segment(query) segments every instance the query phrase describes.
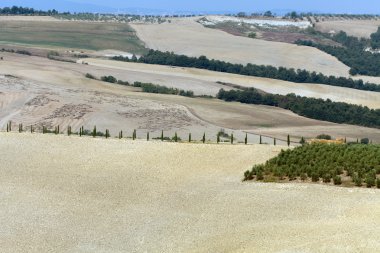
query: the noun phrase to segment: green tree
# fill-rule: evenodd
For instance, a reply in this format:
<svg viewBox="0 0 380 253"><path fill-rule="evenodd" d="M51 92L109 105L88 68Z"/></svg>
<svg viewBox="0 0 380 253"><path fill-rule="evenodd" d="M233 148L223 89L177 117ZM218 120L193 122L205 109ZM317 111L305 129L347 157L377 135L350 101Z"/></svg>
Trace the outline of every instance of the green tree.
<svg viewBox="0 0 380 253"><path fill-rule="evenodd" d="M260 134L259 144L262 144L262 136Z"/></svg>
<svg viewBox="0 0 380 253"><path fill-rule="evenodd" d="M218 132L217 135L217 144L221 143L220 142L220 132Z"/></svg>
<svg viewBox="0 0 380 253"><path fill-rule="evenodd" d="M161 136L161 141L164 141L164 133L162 129Z"/></svg>
<svg viewBox="0 0 380 253"><path fill-rule="evenodd" d="M188 140L190 144L192 140L192 138L191 133L189 133L189 137Z"/></svg>
<svg viewBox="0 0 380 253"><path fill-rule="evenodd" d="M366 185L369 189L370 188L376 185L376 175L375 171L371 171L367 173L365 181L366 181Z"/></svg>
<svg viewBox="0 0 380 253"><path fill-rule="evenodd" d="M248 136L246 132L245 141L245 145L249 144L248 143Z"/></svg>
<svg viewBox="0 0 380 253"><path fill-rule="evenodd" d="M341 185L342 183L341 177L337 175L333 177L334 186L335 185Z"/></svg>
<svg viewBox="0 0 380 253"><path fill-rule="evenodd" d="M93 137L95 138L97 134L97 131L96 126L94 126L92 134Z"/></svg>
<svg viewBox="0 0 380 253"><path fill-rule="evenodd" d="M276 146L276 138L272 139L274 140L274 146Z"/></svg>
<svg viewBox="0 0 380 253"><path fill-rule="evenodd" d="M175 132L174 139L175 142L178 142L178 139L177 132Z"/></svg>
<svg viewBox="0 0 380 253"><path fill-rule="evenodd" d="M234 142L234 136L232 132L231 137L231 144L235 143Z"/></svg>
<svg viewBox="0 0 380 253"><path fill-rule="evenodd" d="M149 133L148 131L147 133L147 140L148 142L150 138Z"/></svg>
<svg viewBox="0 0 380 253"><path fill-rule="evenodd" d="M257 36L258 35L254 32L250 32L248 35L249 38L251 38L255 39Z"/></svg>
<svg viewBox="0 0 380 253"><path fill-rule="evenodd" d="M206 139L205 132L202 138L202 142L205 143Z"/></svg>
<svg viewBox="0 0 380 253"><path fill-rule="evenodd" d="M262 15L265 17L273 17L273 15L271 11L267 11Z"/></svg>
<svg viewBox="0 0 380 253"><path fill-rule="evenodd" d="M289 148L290 145L290 135L288 135L287 138L287 144Z"/></svg>
<svg viewBox="0 0 380 253"><path fill-rule="evenodd" d="M370 143L368 142L370 142L368 138L362 138L360 142L362 144L366 144L366 145Z"/></svg>

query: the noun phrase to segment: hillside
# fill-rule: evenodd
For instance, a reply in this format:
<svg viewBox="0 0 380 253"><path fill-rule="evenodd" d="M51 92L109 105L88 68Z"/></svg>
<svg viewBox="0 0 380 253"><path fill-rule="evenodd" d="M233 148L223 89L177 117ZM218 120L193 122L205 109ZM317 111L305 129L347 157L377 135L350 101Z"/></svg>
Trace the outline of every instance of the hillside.
<svg viewBox="0 0 380 253"><path fill-rule="evenodd" d="M223 127L228 134L233 133L240 142L244 140L245 132L249 133L249 142L259 143L259 134L270 136L270 138L264 138L264 142L273 143L273 136L284 141L289 133L296 142L302 137L312 138L322 133L330 134L335 137L346 137L350 140L367 137L376 142L380 142L380 130L369 128L336 124L304 118L285 110L273 107L235 103L227 103L216 99L192 98L170 95L142 93L134 88L84 78L87 72L98 76L113 75L122 80L153 81L160 80L164 85L171 86L176 83L180 87L188 89L188 81L198 80L197 82L203 90L215 89L216 80L236 82L241 77L232 75L232 79L225 79L223 75L214 76L212 72L156 66L124 63L108 61L94 61L95 65L75 64L49 60L45 58L13 54L4 54L4 60L0 62L1 74L9 74L19 78L2 77L0 89L0 127L5 130L7 122L11 120L14 124L23 123L27 128L32 124L40 128L44 125L50 128L60 125L63 132L69 124L77 131L81 126L91 130L95 125L104 132L107 127L114 137L121 129L130 135L134 129L138 129L138 135L145 136L147 131L151 132L152 137L160 136L162 129L171 137L177 132L184 140L191 131L194 139L200 140L204 132L210 140L215 140L217 132ZM339 98L363 96L363 102L366 93L349 89ZM377 104L376 93L368 93L367 103ZM249 83L256 84L255 79Z"/></svg>
<svg viewBox="0 0 380 253"><path fill-rule="evenodd" d="M276 252L283 251L322 252L332 249L336 252L379 251L380 247L377 238L380 216L380 196L374 190L337 188L318 185L243 183L241 171L277 155L282 147L265 146L176 144L156 142L110 140L61 136L0 133L0 151L2 155L0 171L0 203L0 225L3 231L0 241L2 252L94 252L185 252Z"/></svg>
<svg viewBox="0 0 380 253"><path fill-rule="evenodd" d="M348 76L349 68L335 58L314 48L298 46L286 43L267 41L236 36L218 30L207 28L196 22L196 19L175 19L170 23L166 23L158 25L146 24L133 24L132 26L137 32L137 36L144 42L148 48L155 49L162 51L172 51L178 54L184 54L190 56L199 56L204 55L211 59L217 59L229 62L245 64L250 63L261 65L270 65L278 67L283 67L299 69L305 69L311 71L321 72L327 75Z"/></svg>

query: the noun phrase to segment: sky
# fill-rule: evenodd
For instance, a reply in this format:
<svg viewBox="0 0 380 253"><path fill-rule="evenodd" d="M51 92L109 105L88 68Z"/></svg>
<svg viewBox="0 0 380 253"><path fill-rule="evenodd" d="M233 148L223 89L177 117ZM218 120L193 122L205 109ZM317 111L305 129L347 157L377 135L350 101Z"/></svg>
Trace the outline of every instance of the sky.
<svg viewBox="0 0 380 253"><path fill-rule="evenodd" d="M170 13L179 12L195 12L193 13L205 12L216 13L214 12L229 13L243 11L248 13L255 12L261 12L267 10L271 10L275 12L281 12L294 10L301 12L345 13L352 14L364 13L373 14L380 14L380 5L379 0L285 0L192 0L95 0L0 0L0 7L15 5L37 8L38 9L50 9L54 8L62 11L81 12L85 11L94 12L109 12L126 11L130 10L144 12L166 12Z"/></svg>

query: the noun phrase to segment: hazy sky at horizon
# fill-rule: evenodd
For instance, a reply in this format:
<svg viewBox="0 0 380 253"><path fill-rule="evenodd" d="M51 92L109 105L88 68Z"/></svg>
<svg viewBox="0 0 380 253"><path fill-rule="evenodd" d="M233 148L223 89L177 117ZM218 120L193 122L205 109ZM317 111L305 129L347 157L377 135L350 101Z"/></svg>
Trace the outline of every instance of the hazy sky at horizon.
<svg viewBox="0 0 380 253"><path fill-rule="evenodd" d="M173 0L87 0L58 0L54 1L50 0L1 0L0 6L20 5L37 8L42 8L45 6L49 8L55 7L61 10L65 9L73 11L78 5L82 8L86 6L98 7L106 7L114 9L123 9L134 8L151 9L171 11L222 11L231 12L242 11L251 12L267 10L286 10L309 11L323 12L346 13L380 13L380 3L373 3L377 0L319 0L315 1L301 0L213 0L193 0L189 1Z"/></svg>

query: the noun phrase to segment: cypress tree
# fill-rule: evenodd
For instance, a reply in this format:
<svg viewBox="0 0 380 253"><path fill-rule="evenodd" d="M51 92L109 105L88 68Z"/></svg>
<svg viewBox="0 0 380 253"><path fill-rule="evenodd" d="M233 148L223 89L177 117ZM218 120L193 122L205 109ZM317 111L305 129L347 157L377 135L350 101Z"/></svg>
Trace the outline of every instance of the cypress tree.
<svg viewBox="0 0 380 253"><path fill-rule="evenodd" d="M95 138L97 134L96 126L94 126L92 136L93 134L93 138Z"/></svg>
<svg viewBox="0 0 380 253"><path fill-rule="evenodd" d="M178 140L177 132L175 132L174 141L177 142Z"/></svg>
<svg viewBox="0 0 380 253"><path fill-rule="evenodd" d="M276 146L276 138L274 138L274 146Z"/></svg>
<svg viewBox="0 0 380 253"><path fill-rule="evenodd" d="M287 144L289 148L290 145L290 135L288 135L287 138Z"/></svg>
<svg viewBox="0 0 380 253"><path fill-rule="evenodd" d="M105 136L106 134L106 139L108 139L109 135L109 131L110 130L106 129L106 133Z"/></svg>
<svg viewBox="0 0 380 253"><path fill-rule="evenodd" d="M147 133L147 140L148 142L150 138L149 133L148 131Z"/></svg>
<svg viewBox="0 0 380 253"><path fill-rule="evenodd" d="M246 132L245 141L245 145L249 144L248 143L248 136Z"/></svg>
<svg viewBox="0 0 380 253"><path fill-rule="evenodd" d="M304 145L306 142L304 138L305 137L301 137L300 144Z"/></svg>
<svg viewBox="0 0 380 253"><path fill-rule="evenodd" d="M234 136L232 132L231 137L231 144L233 144L234 140Z"/></svg>
<svg viewBox="0 0 380 253"><path fill-rule="evenodd" d="M133 133L132 137L134 141L136 138L136 130L134 130Z"/></svg>
<svg viewBox="0 0 380 253"><path fill-rule="evenodd" d="M345 136L344 141L344 143L347 143L347 140Z"/></svg>
<svg viewBox="0 0 380 253"><path fill-rule="evenodd" d="M262 136L260 135L259 145L260 144L262 144Z"/></svg>
<svg viewBox="0 0 380 253"><path fill-rule="evenodd" d="M33 126L31 124L31 133L33 133L34 129L33 131Z"/></svg>
<svg viewBox="0 0 380 253"><path fill-rule="evenodd" d="M189 142L190 144L192 140L192 138L191 133L189 133L189 140L188 138Z"/></svg>
<svg viewBox="0 0 380 253"><path fill-rule="evenodd" d="M161 141L164 141L164 133L162 129L161 136Z"/></svg>
<svg viewBox="0 0 380 253"><path fill-rule="evenodd" d="M203 144L204 142L205 144L206 139L205 132L202 139Z"/></svg>
<svg viewBox="0 0 380 253"><path fill-rule="evenodd" d="M218 132L217 137L217 144L219 144L220 140L220 132Z"/></svg>
<svg viewBox="0 0 380 253"><path fill-rule="evenodd" d="M61 133L60 132L60 126L58 124L57 130L57 134Z"/></svg>
<svg viewBox="0 0 380 253"><path fill-rule="evenodd" d="M11 133L12 129L12 123L13 122L9 121L9 130Z"/></svg>
<svg viewBox="0 0 380 253"><path fill-rule="evenodd" d="M82 128L80 128L79 133L80 138L82 135Z"/></svg>
<svg viewBox="0 0 380 253"><path fill-rule="evenodd" d="M7 132L9 132L9 126L7 122Z"/></svg>

